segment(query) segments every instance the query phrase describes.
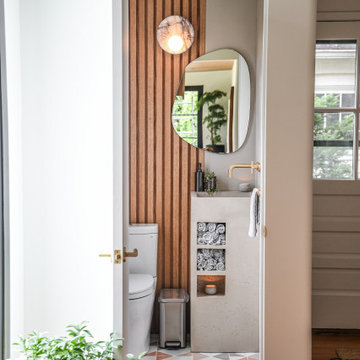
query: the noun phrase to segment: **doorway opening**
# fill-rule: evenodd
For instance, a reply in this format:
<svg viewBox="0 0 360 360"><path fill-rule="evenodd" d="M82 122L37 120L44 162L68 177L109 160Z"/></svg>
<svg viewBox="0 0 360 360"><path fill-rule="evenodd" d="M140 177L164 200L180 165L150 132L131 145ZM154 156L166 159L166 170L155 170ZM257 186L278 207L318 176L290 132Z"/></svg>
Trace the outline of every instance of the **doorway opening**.
<svg viewBox="0 0 360 360"><path fill-rule="evenodd" d="M312 273L313 281L312 304L313 360L326 360L330 358L346 359L356 356L359 346L360 335L359 296L360 264L359 260L360 248L359 208L360 194L359 167L359 38L360 25L358 21L343 21L340 11L332 13L333 19L318 21L317 28L316 59L315 74L314 115L313 210L313 268Z"/></svg>

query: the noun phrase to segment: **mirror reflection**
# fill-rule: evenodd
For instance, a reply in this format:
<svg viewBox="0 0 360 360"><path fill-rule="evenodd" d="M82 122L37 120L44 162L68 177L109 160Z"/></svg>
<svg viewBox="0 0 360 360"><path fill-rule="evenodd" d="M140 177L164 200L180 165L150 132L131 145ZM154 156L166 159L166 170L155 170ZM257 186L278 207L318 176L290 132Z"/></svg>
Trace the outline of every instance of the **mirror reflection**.
<svg viewBox="0 0 360 360"><path fill-rule="evenodd" d="M250 114L250 95L251 91L249 69L244 57L236 51L231 49L221 49L206 54L196 59L186 66L172 109L172 124L178 135L185 141L198 148L217 153L231 153L242 147L248 131Z"/></svg>

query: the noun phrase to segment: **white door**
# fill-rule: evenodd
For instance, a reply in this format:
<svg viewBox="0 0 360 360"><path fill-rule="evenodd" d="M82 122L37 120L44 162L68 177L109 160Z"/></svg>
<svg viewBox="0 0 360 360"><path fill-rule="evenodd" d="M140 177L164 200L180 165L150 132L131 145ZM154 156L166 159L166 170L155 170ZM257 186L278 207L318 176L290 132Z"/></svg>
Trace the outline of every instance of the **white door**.
<svg viewBox="0 0 360 360"><path fill-rule="evenodd" d="M116 249L123 253L124 218L123 205L123 145L122 71L121 50L122 14L121 1L103 0L5 0L5 11L8 109L10 248L10 330L8 345L34 330L58 336L64 335L66 326L87 321L89 329L96 339L108 340L111 331L123 336L123 288L123 265L108 257L99 257L100 253L113 255ZM18 350L13 346L7 355L17 356Z"/></svg>

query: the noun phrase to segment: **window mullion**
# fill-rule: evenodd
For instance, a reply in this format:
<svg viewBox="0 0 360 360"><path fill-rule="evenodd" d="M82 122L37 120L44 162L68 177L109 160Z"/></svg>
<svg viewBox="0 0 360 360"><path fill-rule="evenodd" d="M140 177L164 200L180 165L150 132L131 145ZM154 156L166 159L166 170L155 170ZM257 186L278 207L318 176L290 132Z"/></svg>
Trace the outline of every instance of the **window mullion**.
<svg viewBox="0 0 360 360"><path fill-rule="evenodd" d="M345 113L356 112L360 110L357 108L315 108L314 111L316 113Z"/></svg>

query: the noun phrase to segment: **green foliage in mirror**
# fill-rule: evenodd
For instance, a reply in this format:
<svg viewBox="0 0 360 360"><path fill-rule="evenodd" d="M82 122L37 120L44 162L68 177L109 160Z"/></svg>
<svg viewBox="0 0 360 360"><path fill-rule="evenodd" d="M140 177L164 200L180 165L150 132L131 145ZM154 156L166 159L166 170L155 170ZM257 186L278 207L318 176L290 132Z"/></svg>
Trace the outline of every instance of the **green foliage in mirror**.
<svg viewBox="0 0 360 360"><path fill-rule="evenodd" d="M215 90L211 92L205 92L199 100L197 107L198 111L206 105L207 106L208 114L204 117L203 122L207 127L210 133L209 137L212 145L217 145L222 140L219 132L222 126L227 123L227 118L224 107L218 103L215 102L227 94L220 90Z"/></svg>

